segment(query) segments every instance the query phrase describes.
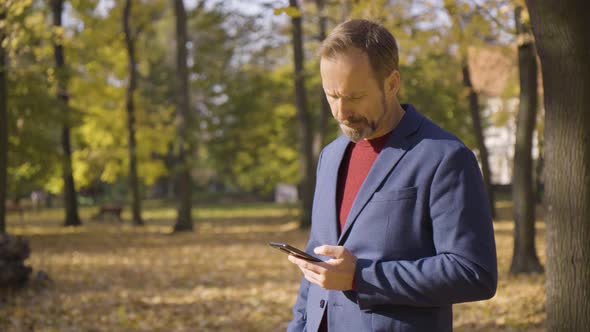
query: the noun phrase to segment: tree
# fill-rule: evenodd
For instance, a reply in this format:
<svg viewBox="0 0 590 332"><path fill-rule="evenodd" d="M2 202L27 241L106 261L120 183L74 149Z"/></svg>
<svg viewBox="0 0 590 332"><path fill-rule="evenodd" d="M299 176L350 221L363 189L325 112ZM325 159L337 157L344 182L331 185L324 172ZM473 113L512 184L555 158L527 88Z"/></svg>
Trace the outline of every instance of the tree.
<svg viewBox="0 0 590 332"><path fill-rule="evenodd" d="M515 23L517 32L519 36L518 55L518 64L520 75L520 103L516 126L516 137L515 141L512 191L513 195L513 213L515 225L514 232L514 252L509 272L513 274L543 271L535 250L535 201L533 189L533 172L532 150L533 132L535 127L538 95L537 68L534 46L528 23L523 21L522 14L523 8L519 5L515 10Z"/></svg>
<svg viewBox="0 0 590 332"><path fill-rule="evenodd" d="M132 32L129 21L132 9L132 0L126 0L123 15L123 28L125 36L125 42L128 54L128 67L129 72L128 85L126 93L127 124L128 132L129 168L129 185L132 195L132 214L133 224L138 225L143 225L143 221L141 215L141 200L139 190L139 181L137 171L136 135L135 112L134 95L137 83L137 66L135 52L135 42L138 31Z"/></svg>
<svg viewBox="0 0 590 332"><path fill-rule="evenodd" d="M67 71L65 61L63 45L60 39L62 36L57 35L55 39L54 44L54 48L58 86L57 98L62 101L62 105L65 120L62 129L62 161L63 165L64 195L64 204L66 213L65 226L75 226L82 225L78 213L78 207L77 196L72 173L72 165L70 135L70 119L68 105L69 96L67 90ZM54 27L56 34L63 33L62 24L63 0L52 0L53 20Z"/></svg>
<svg viewBox="0 0 590 332"><path fill-rule="evenodd" d="M331 111L322 86L320 86L319 91L321 105L318 124L314 139L313 147L314 163L317 164L317 160L322 147L323 147L326 135L326 124L328 116ZM318 26L319 30L318 39L321 44L326 37L326 26L327 18L324 11L325 4L325 0L315 0L318 16Z"/></svg>
<svg viewBox="0 0 590 332"><path fill-rule="evenodd" d="M114 2L102 13L96 10L95 0L80 0L73 3L68 17L75 23L68 26L68 49L72 49L69 61L72 73L69 86L71 108L77 111L78 121L71 134L76 138L76 148L72 155L75 182L78 188L87 188L104 184L106 191L99 197L102 201L122 204L127 194L131 199L132 191L129 182L131 176L128 120L118 120L126 118L129 74L129 57L122 25L125 1ZM136 87L133 96L135 137L137 142L135 149L138 185L150 185L167 172L164 162L153 156L164 154L174 135L172 98L174 89L172 82L174 68L168 47L169 35L162 36L173 21L172 8L168 0L155 0L138 4L134 1L129 26L133 41L136 66ZM55 184L52 178L49 183Z"/></svg>
<svg viewBox="0 0 590 332"><path fill-rule="evenodd" d="M483 177L487 191L492 217L495 217L495 207L493 189L491 181L491 173L489 164L488 151L485 143L479 106L478 95L472 84L470 76L470 69L466 58L463 60L462 73L464 85L468 92L469 108L472 120L473 130L473 134L478 147L479 157L481 164Z"/></svg>
<svg viewBox="0 0 590 332"><path fill-rule="evenodd" d="M227 102L217 110L221 120L210 129L213 135L208 144L210 155L222 181L229 186L265 195L273 192L277 183L295 183L300 174L296 119L296 110L292 102L292 66L286 65L272 71L254 66L244 66L227 84Z"/></svg>
<svg viewBox="0 0 590 332"><path fill-rule="evenodd" d="M315 179L312 131L307 101L307 94L305 88L305 80L302 23L301 12L298 4L296 0L289 0L289 7L293 9L291 17L292 29L292 40L294 67L294 89L298 123L300 128L299 132L300 138L300 156L301 174L300 195L303 204L302 209L301 226L305 228L311 226L311 212L313 201L313 195Z"/></svg>
<svg viewBox="0 0 590 332"><path fill-rule="evenodd" d="M191 201L192 181L190 171L190 154L194 152L192 141L189 135L189 127L191 122L190 105L190 100L188 86L187 51L187 40L186 15L183 0L174 0L174 5L176 17L176 24L177 72L176 79L178 84L177 91L177 111L176 116L177 122L178 144L178 175L176 179L177 183L178 200L177 219L174 228L174 232L185 231L191 231L193 227L191 212Z"/></svg>
<svg viewBox="0 0 590 332"><path fill-rule="evenodd" d="M7 128L8 138L6 151L7 157L6 199L18 200L25 194L44 185L54 172L61 174L58 151L63 114L53 93L55 91L54 58L51 31L45 24L50 8L27 1L9 1L3 3L6 15L3 25L4 38L3 49L5 56L4 74L6 79L7 107L7 120L3 123ZM59 176L59 191L62 190L63 180Z"/></svg>
<svg viewBox="0 0 590 332"><path fill-rule="evenodd" d="M470 69L467 54L467 48L470 43L470 38L474 37L479 38L486 37L487 27L485 26L481 28L478 25L480 15L468 7L467 11L461 9L464 7L460 2L455 2L445 1L445 8L453 23L453 27L458 38L462 65L462 73L463 83L468 95L468 103L472 121L473 133L479 154L483 177L487 191L492 217L495 217L495 210L494 195L491 180L491 173L489 164L488 151L484 138L483 128L479 106L479 97L472 84Z"/></svg>
<svg viewBox="0 0 590 332"><path fill-rule="evenodd" d="M588 3L583 1L567 0L557 2L545 0L526 0L530 15L531 23L542 67L546 121L545 126L545 188L547 259L546 303L547 317L546 327L548 331L585 331L590 324L590 247L590 138L588 129L590 125L590 64L587 59L590 48L590 36L587 32L587 23L590 18Z"/></svg>
<svg viewBox="0 0 590 332"><path fill-rule="evenodd" d="M3 4L0 8L0 234L6 233L5 214L5 207L7 183L6 184L8 163L7 159L8 141L8 128L7 123L8 119L7 88L7 72L6 53L4 45L4 41L6 37L5 28L6 9Z"/></svg>

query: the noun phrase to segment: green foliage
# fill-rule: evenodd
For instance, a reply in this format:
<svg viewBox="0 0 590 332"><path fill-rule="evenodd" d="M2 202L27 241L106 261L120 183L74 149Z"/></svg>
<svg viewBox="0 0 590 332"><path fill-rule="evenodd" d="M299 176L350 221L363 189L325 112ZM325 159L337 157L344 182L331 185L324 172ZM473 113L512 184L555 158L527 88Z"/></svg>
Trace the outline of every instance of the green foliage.
<svg viewBox="0 0 590 332"><path fill-rule="evenodd" d="M294 106L290 101L290 94L292 90L291 72L289 68L278 69L271 76L262 70L254 68L245 68L228 85L228 101L223 105L218 123L213 125L213 136L209 144L219 175L230 183L234 183L246 190L271 191L277 182L296 182L299 168L297 146L297 135L294 127L296 111Z"/></svg>
<svg viewBox="0 0 590 332"><path fill-rule="evenodd" d="M9 186L12 193L23 193L40 185L56 193L61 190L60 136L62 124L67 123L72 127L73 169L78 188L102 182L118 185L124 184L128 169L125 93L128 66L121 21L123 1L73 0L67 2L67 25L59 30L51 29L51 15L47 1L10 1L8 20L4 22L10 37L4 42L9 54ZM264 14L272 17L273 24L265 25L255 17L243 14L221 2L211 2L206 5L198 5L187 12L189 67L192 119L189 125L192 143L196 146L190 166L200 185L220 181L229 187L268 193L279 182L298 183L300 163L298 155L299 137L293 94L289 15L303 18L306 57L305 72L311 121L315 132L319 121L321 81L319 73L318 13L314 2L305 2L296 13L284 4L266 7ZM343 3L325 2L325 12L328 17L328 31L345 17L371 18L384 24L396 36L400 49L400 70L402 77L401 101L411 103L441 126L456 134L470 146L474 146L461 73L461 59L466 46L501 42L502 34L510 29L500 27L510 14L502 0L497 0L481 5L465 0L417 3L401 1L374 0L349 2L349 9ZM142 185L151 185L160 177L170 175L176 166L169 153L177 149L175 121L177 91L174 11L169 0L135 1L131 23L136 42L139 80L136 93L137 151L139 174ZM56 78L58 74L67 75L71 118L65 119L56 98ZM52 43L57 40L63 44L68 68L65 73L55 73ZM336 124L329 114L324 145L340 134ZM489 119L499 124L507 119Z"/></svg>
<svg viewBox="0 0 590 332"><path fill-rule="evenodd" d="M51 33L44 25L48 13L46 9L30 1L8 2L8 15L6 20L0 23L5 26L7 37L4 42L8 57L8 162L8 194L14 197L21 196L34 188L45 184L58 165L59 153L60 124L63 120L60 115L60 109L54 98L55 84L54 71L49 69L53 59Z"/></svg>
<svg viewBox="0 0 590 332"><path fill-rule="evenodd" d="M403 65L400 69L404 78L399 101L413 104L417 110L431 119L440 126L456 135L468 146L475 147L475 142L472 133L472 126L463 86L457 76L461 69L460 62L446 54L426 54L415 60L411 65Z"/></svg>
<svg viewBox="0 0 590 332"><path fill-rule="evenodd" d="M76 74L72 77L70 87L72 98L70 104L84 114L84 121L76 129L75 134L77 147L73 155L74 176L78 186L86 186L98 180L111 184L128 174L126 113L125 108L125 93L127 77L127 58L121 24L122 3L116 3L106 15L100 15L86 2L78 0L76 11L77 19L84 23L84 29L76 32L76 42L72 50L71 62L76 64ZM165 154L174 132L171 119L173 111L169 103L159 102L153 99L162 96L152 80L161 77L162 66L154 66L155 73L151 72L153 63L160 63L162 52L148 52L153 48L161 51L161 45L154 45L151 35L157 31L157 24L161 15L168 13L163 1L135 4L132 25L132 32L137 40L138 70L140 76L136 101L137 146L138 172L141 180L147 184L153 184L158 177L166 173L166 168L162 160L153 157L154 154ZM151 83L144 86L145 80Z"/></svg>

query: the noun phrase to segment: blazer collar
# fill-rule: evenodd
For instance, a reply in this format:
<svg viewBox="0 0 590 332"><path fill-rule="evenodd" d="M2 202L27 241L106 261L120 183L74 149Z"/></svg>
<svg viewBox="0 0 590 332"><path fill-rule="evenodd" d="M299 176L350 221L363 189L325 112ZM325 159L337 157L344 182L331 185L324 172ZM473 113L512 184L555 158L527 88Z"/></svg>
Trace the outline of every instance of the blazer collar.
<svg viewBox="0 0 590 332"><path fill-rule="evenodd" d="M405 113L399 123L393 131L387 143L375 161L357 194L347 218L346 222L338 240L338 245L342 245L346 238L348 232L362 210L372 196L374 192L378 190L383 182L393 170L400 160L410 148L413 141L413 136L419 129L423 121L424 117L419 113L415 109L411 104L402 104ZM339 162L335 165L340 165L347 145L350 141L345 139L337 143L337 152L336 157ZM338 167L335 172L334 178L330 184L334 189L334 203L336 199ZM334 213L338 213L336 210L334 207Z"/></svg>

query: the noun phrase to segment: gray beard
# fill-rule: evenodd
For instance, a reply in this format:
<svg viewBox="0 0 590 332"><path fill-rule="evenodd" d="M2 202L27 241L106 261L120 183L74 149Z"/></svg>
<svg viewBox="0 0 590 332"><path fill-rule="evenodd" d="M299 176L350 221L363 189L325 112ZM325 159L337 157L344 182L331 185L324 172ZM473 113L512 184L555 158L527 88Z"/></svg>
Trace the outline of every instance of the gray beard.
<svg viewBox="0 0 590 332"><path fill-rule="evenodd" d="M363 139L372 135L375 131L375 126L370 125L370 124L364 127L360 128L350 128L343 124L340 124L340 128L344 135L348 137L351 141L356 143L357 142Z"/></svg>
<svg viewBox="0 0 590 332"><path fill-rule="evenodd" d="M371 123L367 121L366 126L361 128L355 129L356 128L351 128L343 124L340 124L340 128L344 135L348 137L352 142L356 143L365 138L372 136L378 128L378 123L382 121L385 116L387 107L387 106L384 94L381 101L382 103L383 114L377 123Z"/></svg>

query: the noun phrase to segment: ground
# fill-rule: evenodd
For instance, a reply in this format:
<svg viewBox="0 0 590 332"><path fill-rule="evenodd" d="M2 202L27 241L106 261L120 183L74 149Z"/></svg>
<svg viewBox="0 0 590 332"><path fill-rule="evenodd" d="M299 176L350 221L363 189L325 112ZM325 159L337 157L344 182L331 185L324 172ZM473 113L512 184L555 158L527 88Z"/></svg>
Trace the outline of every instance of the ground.
<svg viewBox="0 0 590 332"><path fill-rule="evenodd" d="M224 205L195 207L197 231L170 235L175 214L172 205L152 202L147 204L144 213L146 227L136 227L114 221L89 221L96 208L84 208L80 211L85 225L74 228L62 228L62 210L56 209L26 213L23 221L17 216L9 216L8 233L26 236L30 241L32 253L28 263L36 271L42 270L49 274L53 282L46 285L39 283L20 291L0 294L0 331L271 331L284 331L291 314L290 309L295 300L300 276L299 270L288 262L284 254L268 246L269 241L282 241L304 248L308 233L298 229L294 208L270 204ZM497 294L492 300L454 305L454 331L544 331L544 274L537 274L514 277L508 274L512 251L513 224L510 218L511 203L501 200L495 230L499 263L499 282ZM543 265L545 261L544 226L541 216L537 223L537 250ZM129 221L130 215L124 212L123 218Z"/></svg>

